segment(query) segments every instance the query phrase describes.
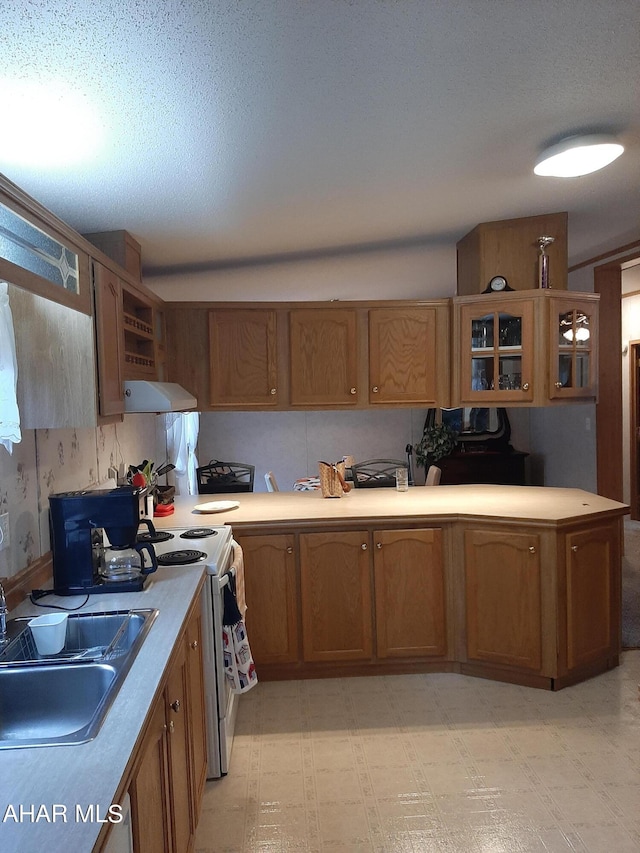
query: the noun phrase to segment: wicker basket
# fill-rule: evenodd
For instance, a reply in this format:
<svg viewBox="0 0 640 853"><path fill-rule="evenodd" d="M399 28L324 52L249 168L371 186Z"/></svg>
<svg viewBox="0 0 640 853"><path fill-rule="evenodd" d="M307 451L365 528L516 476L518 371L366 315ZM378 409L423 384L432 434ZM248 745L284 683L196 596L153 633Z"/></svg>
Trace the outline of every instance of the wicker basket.
<svg viewBox="0 0 640 853"><path fill-rule="evenodd" d="M345 467L344 462L338 462L334 464L330 464L323 462L319 462L319 476L322 494L324 498L337 497L342 497L344 491L342 483L344 481Z"/></svg>

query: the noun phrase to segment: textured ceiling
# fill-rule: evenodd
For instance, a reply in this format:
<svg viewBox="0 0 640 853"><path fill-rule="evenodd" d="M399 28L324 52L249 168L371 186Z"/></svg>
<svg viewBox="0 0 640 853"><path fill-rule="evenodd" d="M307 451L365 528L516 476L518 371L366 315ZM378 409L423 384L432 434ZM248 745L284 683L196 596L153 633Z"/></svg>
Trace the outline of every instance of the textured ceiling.
<svg viewBox="0 0 640 853"><path fill-rule="evenodd" d="M36 0L11 0L0 9L2 41L0 171L81 232L127 228L142 244L146 272L206 268L293 253L310 253L363 245L452 244L479 222L568 209L570 259L579 260L606 246L629 241L640 234L640 49L638 0L251 0ZM88 160L46 166L31 154L27 163L14 163L2 141L21 120L3 96L7 82L62 83L94 111L96 150ZM628 147L622 158L601 173L569 180L534 177L531 167L542 146L574 131L617 130ZM44 152L54 138L74 140L84 123L64 101L34 136Z"/></svg>

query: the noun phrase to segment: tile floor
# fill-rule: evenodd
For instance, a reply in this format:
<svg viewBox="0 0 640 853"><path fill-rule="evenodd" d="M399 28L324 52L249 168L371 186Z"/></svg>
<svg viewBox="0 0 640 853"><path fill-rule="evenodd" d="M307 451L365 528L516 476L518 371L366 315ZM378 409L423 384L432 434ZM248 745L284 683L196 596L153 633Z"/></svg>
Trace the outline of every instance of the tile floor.
<svg viewBox="0 0 640 853"><path fill-rule="evenodd" d="M229 776L208 783L195 845L196 853L246 853L256 851L299 853L430 853L531 853L539 851L576 851L592 853L638 853L640 849L640 650L623 652L621 667L581 684L555 693L451 674L437 674L269 683L262 683L242 698Z"/></svg>

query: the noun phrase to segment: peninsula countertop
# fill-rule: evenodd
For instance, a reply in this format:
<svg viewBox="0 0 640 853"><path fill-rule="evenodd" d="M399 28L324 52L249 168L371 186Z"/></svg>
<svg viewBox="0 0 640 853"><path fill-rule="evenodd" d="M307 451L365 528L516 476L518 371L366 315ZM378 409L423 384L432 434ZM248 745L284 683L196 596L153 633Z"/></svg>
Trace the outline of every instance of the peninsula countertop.
<svg viewBox="0 0 640 853"><path fill-rule="evenodd" d="M453 485L436 487L414 486L404 493L387 488L353 490L341 498L323 498L320 491L304 491L184 496L176 496L174 513L168 516L154 518L155 527L162 528L229 524L235 529L296 525L366 521L380 522L404 519L432 521L449 521L471 518L539 523L550 526L565 524L590 517L620 517L630 512L627 505L579 489L521 486L479 485ZM198 506L232 501L239 506L220 512L205 512L197 510Z"/></svg>
<svg viewBox="0 0 640 853"><path fill-rule="evenodd" d="M201 586L204 570L200 567L165 568L155 573L145 591L91 596L78 612L98 612L139 608L157 608L159 612L95 739L85 744L8 749L0 751L0 849L5 853L33 851L91 853L103 825L97 820L97 808L102 819L112 803L139 738L148 712L156 696L167 665L192 603ZM38 615L46 611L25 601L10 616ZM55 597L47 602L71 608L81 605L84 597ZM78 817L77 806L87 815L90 806L94 806L93 819L86 822ZM55 805L57 818L53 818Z"/></svg>

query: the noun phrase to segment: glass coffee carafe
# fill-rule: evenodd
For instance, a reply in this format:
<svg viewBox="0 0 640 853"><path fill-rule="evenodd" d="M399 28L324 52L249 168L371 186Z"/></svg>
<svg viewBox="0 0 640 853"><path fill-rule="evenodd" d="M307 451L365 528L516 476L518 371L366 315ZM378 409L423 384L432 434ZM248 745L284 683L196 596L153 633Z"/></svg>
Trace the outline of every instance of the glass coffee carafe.
<svg viewBox="0 0 640 853"><path fill-rule="evenodd" d="M104 557L104 562L100 569L100 575L108 582L117 582L134 580L155 570L157 566L154 548L148 543L138 543L133 546L112 546L105 548ZM149 553L150 565L146 566L142 551Z"/></svg>

